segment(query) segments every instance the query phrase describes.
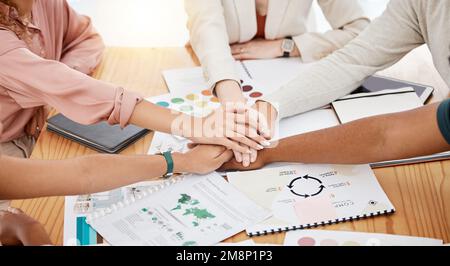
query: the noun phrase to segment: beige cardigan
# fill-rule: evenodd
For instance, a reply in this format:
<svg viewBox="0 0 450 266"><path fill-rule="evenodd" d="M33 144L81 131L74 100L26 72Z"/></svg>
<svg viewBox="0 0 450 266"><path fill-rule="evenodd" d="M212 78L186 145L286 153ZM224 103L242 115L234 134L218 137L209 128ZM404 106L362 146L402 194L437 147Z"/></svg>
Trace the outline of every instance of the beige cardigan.
<svg viewBox="0 0 450 266"><path fill-rule="evenodd" d="M185 0L185 8L188 15L188 26L190 33L190 42L203 67L208 83L212 88L217 81L229 79L239 80L229 44L236 43L242 43L252 40L257 32L256 4L254 0ZM302 59L306 62L314 61L325 57L334 51L342 47L355 37L369 24L369 20L365 15L357 0L317 0L333 30L322 34L307 31L307 22L313 0L269 0L268 10L265 33L267 39L277 39L292 36L302 55Z"/></svg>
<svg viewBox="0 0 450 266"><path fill-rule="evenodd" d="M362 84L367 77L394 64L415 48L426 43L431 52L435 67L449 87L450 84L450 0L391 0L384 14L376 20L358 37L343 48L321 61L315 64L309 69L271 95L264 97L265 101L271 102L274 106L278 106L280 117L286 117L305 112L325 105L349 93Z"/></svg>

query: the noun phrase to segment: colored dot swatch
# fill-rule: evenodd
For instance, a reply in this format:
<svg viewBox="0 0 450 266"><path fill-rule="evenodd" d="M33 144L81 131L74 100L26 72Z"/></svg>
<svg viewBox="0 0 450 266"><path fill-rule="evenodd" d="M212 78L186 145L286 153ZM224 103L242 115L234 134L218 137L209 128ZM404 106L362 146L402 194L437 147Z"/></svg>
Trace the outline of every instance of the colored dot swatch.
<svg viewBox="0 0 450 266"><path fill-rule="evenodd" d="M309 237L303 237L299 239L298 242L297 242L299 246L314 246L316 242L313 238Z"/></svg>
<svg viewBox="0 0 450 266"><path fill-rule="evenodd" d="M174 104L180 104L184 103L184 99L180 98L174 98L170 101Z"/></svg>
<svg viewBox="0 0 450 266"><path fill-rule="evenodd" d="M263 96L263 94L259 92L254 92L250 94L250 97L253 98L258 98Z"/></svg>
<svg viewBox="0 0 450 266"><path fill-rule="evenodd" d="M337 241L332 239L325 239L321 241L320 244L322 246L337 246L339 245Z"/></svg>
<svg viewBox="0 0 450 266"><path fill-rule="evenodd" d="M343 243L342 246L359 246L361 245L357 242L353 241L347 241Z"/></svg>
<svg viewBox="0 0 450 266"><path fill-rule="evenodd" d="M212 96L212 92L209 90L203 90L202 93L202 95L207 96Z"/></svg>
<svg viewBox="0 0 450 266"><path fill-rule="evenodd" d="M199 101L195 103L197 104L196 105L201 108L203 108L207 106L208 104L208 102L204 101Z"/></svg>
<svg viewBox="0 0 450 266"><path fill-rule="evenodd" d="M215 103L219 103L220 102L218 98L217 97L213 97L212 99L211 97L211 102Z"/></svg>
<svg viewBox="0 0 450 266"><path fill-rule="evenodd" d="M187 105L185 106L180 107L180 111L183 112L189 112L193 111L194 107L193 109L193 106Z"/></svg>
<svg viewBox="0 0 450 266"><path fill-rule="evenodd" d="M171 105L167 102L162 101L160 102L159 102L156 104L162 107L168 107Z"/></svg>
<svg viewBox="0 0 450 266"><path fill-rule="evenodd" d="M249 85L245 85L247 86L243 86L242 89L244 92L249 92L253 90L253 87Z"/></svg>
<svg viewBox="0 0 450 266"><path fill-rule="evenodd" d="M186 99L193 101L200 99L198 98L200 97L196 94L188 94L186 97Z"/></svg>

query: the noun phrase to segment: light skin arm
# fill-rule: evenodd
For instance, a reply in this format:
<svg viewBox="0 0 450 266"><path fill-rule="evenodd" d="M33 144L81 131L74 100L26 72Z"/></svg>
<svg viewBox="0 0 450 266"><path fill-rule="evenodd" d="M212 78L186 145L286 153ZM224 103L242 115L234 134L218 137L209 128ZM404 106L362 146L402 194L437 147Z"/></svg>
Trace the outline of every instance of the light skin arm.
<svg viewBox="0 0 450 266"><path fill-rule="evenodd" d="M278 58L282 57L284 53L282 49L282 45L284 38L280 39L273 40L259 39L255 39L245 43L239 44L233 44L231 47L233 57L237 60L244 60L265 59L269 59ZM290 54L290 57L300 57L301 53L296 44L293 50Z"/></svg>
<svg viewBox="0 0 450 266"><path fill-rule="evenodd" d="M344 164L359 164L390 160L400 159L432 154L447 151L450 147L441 134L436 117L438 105L434 104L425 107L405 112L368 118L331 128L295 136L282 140L275 148L262 151L257 162L249 168L256 169L269 163L280 162L319 163ZM231 162L224 165L224 169L241 169L237 163Z"/></svg>
<svg viewBox="0 0 450 266"><path fill-rule="evenodd" d="M167 167L165 159L160 155L144 156L125 156L103 155L93 155L66 160L56 161L45 161L15 158L4 156L0 157L0 198L9 200L16 199L33 198L47 196L75 195L106 191L119 187L139 182L155 180L166 173ZM204 146L200 145L185 154L173 154L175 173L195 173L204 174L215 170L232 157L231 151L226 151L224 147L214 146Z"/></svg>

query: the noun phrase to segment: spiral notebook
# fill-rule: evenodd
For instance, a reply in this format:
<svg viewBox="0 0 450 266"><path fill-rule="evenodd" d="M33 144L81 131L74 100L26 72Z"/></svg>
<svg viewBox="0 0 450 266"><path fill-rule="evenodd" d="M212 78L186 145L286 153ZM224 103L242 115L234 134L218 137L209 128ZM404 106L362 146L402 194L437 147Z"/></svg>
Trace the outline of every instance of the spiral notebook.
<svg viewBox="0 0 450 266"><path fill-rule="evenodd" d="M256 236L285 231L300 229L306 229L319 226L394 213L395 209L381 187L369 165L302 165L298 164L247 172L236 172L227 174L229 182L259 205L270 210L273 214L270 218L264 221L250 226L246 229L249 236Z"/></svg>
<svg viewBox="0 0 450 266"><path fill-rule="evenodd" d="M203 176L192 175L177 177L169 180L156 187L152 187L148 190L135 197L124 200L100 211L88 215L86 220L110 245L131 246L193 246L214 245L242 231L247 227L266 219L271 213L253 202L227 182L218 173L213 173Z"/></svg>

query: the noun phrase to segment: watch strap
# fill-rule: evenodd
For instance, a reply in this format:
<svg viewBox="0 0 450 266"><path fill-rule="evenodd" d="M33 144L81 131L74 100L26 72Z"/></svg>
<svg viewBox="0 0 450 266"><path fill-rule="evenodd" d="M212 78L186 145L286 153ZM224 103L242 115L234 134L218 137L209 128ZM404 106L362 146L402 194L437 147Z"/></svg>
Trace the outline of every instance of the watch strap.
<svg viewBox="0 0 450 266"><path fill-rule="evenodd" d="M165 175L162 177L167 178L168 178L172 176L174 173L173 174L174 168L174 163L172 155L170 151L169 151L162 153L162 155L165 158L167 166L167 171Z"/></svg>

